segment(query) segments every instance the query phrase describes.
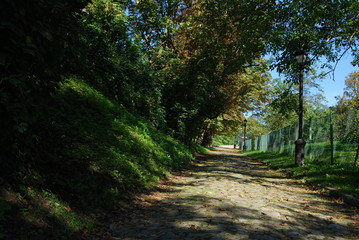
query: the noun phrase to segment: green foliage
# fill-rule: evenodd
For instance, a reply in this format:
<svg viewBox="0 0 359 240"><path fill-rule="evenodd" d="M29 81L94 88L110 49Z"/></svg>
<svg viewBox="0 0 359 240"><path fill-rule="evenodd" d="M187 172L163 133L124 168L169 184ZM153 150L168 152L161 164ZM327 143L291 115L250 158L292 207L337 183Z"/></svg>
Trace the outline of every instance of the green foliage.
<svg viewBox="0 0 359 240"><path fill-rule="evenodd" d="M192 147L191 145L191 150L196 153L203 154L207 154L209 152L208 149L209 148L206 148L200 145L196 144L195 143Z"/></svg>
<svg viewBox="0 0 359 240"><path fill-rule="evenodd" d="M58 225L65 225L73 230L89 228L90 224L80 213L90 209L99 210L130 197L132 192L152 185L172 168L178 168L193 157L183 144L160 132L156 128L164 130L197 151L206 151L194 144L195 140L209 146L214 133L235 133L243 118L243 112L260 108L266 97L268 86L267 66L260 58L266 50L274 52L280 70L289 75L297 70L291 55L293 50L303 46L312 56L308 65L324 54L330 61L337 60L343 45L357 55L358 38L356 34L358 5L357 1L322 1L318 4L310 1L274 1L261 0L249 1L229 0L225 1L143 0L135 1L95 0L17 1L5 0L0 3L1 34L4 38L0 50L0 129L1 163L0 176L15 189L19 189L18 184L25 186L20 192L29 200L44 199L49 207L44 209ZM248 120L252 127L247 134L258 135L263 129L262 121ZM286 100L275 101L274 105L295 105L292 91ZM339 114L344 120L346 107L338 108ZM0 222L4 212L0 204ZM341 137L348 139L348 135L342 131ZM277 108L270 113L277 113Z"/></svg>
<svg viewBox="0 0 359 240"><path fill-rule="evenodd" d="M88 85L80 81L72 79L62 84L55 96L55 106L49 109L50 127L51 135L56 136L49 147L53 153L58 153L66 166L63 170L63 174L74 174L73 179L63 179L59 182L48 174L49 182L62 185L75 195L81 196L80 202L85 206L92 205L114 205L115 198L121 196L125 190L144 188L154 184L160 178L172 168L178 167L190 160L193 156L182 144L159 132L143 119L135 117L128 113L126 109L113 103ZM86 168L84 176L76 174L77 167ZM90 173L97 175L100 179L93 178ZM92 192L97 192L96 196L92 196ZM73 166L72 171L67 167ZM57 168L57 172L62 171ZM86 201L91 198L91 202Z"/></svg>
<svg viewBox="0 0 359 240"><path fill-rule="evenodd" d="M359 112L357 109L343 108L337 107L339 108L336 108L335 122L337 123L336 135L338 139L339 139L343 142L354 143L359 143Z"/></svg>
<svg viewBox="0 0 359 240"><path fill-rule="evenodd" d="M134 32L144 51L154 61L154 65L160 66L157 61L159 61L163 64L167 64L160 57L162 51L169 51L170 53L174 45L173 38L179 23L182 9L188 4L181 0L162 0L158 1L146 0L141 0L139 1L130 1L129 6L130 22Z"/></svg>
<svg viewBox="0 0 359 240"><path fill-rule="evenodd" d="M262 110L261 114L263 117L258 118L266 124L270 131L275 131L288 125L295 124L298 120L298 90L296 85L279 79L274 79L270 85L268 97L271 101ZM324 97L315 83L319 78L314 72L306 74L304 81L304 119L317 118L328 114L328 108L323 103ZM319 90L319 92L314 94L314 90Z"/></svg>
<svg viewBox="0 0 359 240"><path fill-rule="evenodd" d="M260 1L263 5L260 9L254 4L235 1L216 2L206 1L198 1L183 11L181 17L182 22L175 36L175 48L178 58L177 65L170 66L174 76L167 83L164 95L168 125L176 132L178 137L186 141L196 139L203 130L207 131L207 121L217 118L238 100L240 106L246 106L245 101L241 101L240 96L251 98L255 88L261 88L265 83L265 78L261 78L261 74L250 74L245 71L246 66L251 65L257 60L264 49L261 39L268 31L266 23L269 23L266 12L271 10L271 4ZM236 91L231 88L238 88L242 94L238 94L233 97Z"/></svg>
<svg viewBox="0 0 359 240"><path fill-rule="evenodd" d="M165 175L169 175L172 169L179 168L194 158L191 151L180 142L158 131L153 125L143 118L131 114L122 106L115 103L89 85L78 79L72 78L62 82L53 95L52 103L43 107L42 117L39 121L36 131L38 141L27 149L27 160L29 164L20 168L12 176L13 182L20 183L23 187L17 189L32 207L28 214L34 214L41 219L50 218L57 224L58 232L63 230L69 234L78 231L85 232L92 228L95 220L91 213L118 206L124 202L129 201L134 193L154 185Z"/></svg>
<svg viewBox="0 0 359 240"><path fill-rule="evenodd" d="M125 6L116 1L98 0L94 0L85 7L82 12L76 15L76 24L78 31L70 36L70 43L66 48L66 54L68 57L64 63L62 70L64 74L78 76L95 88L118 103L122 104L129 110L145 117L160 127L164 128L164 117L163 108L161 105L161 91L160 86L152 77L147 65L140 54L140 46L136 44L131 36L127 15L125 12Z"/></svg>
<svg viewBox="0 0 359 240"><path fill-rule="evenodd" d="M233 145L235 140L234 141L234 136L232 135L233 136L219 135L215 135L213 139L213 144L216 145ZM237 136L236 139L237 141Z"/></svg>
<svg viewBox="0 0 359 240"><path fill-rule="evenodd" d="M354 72L348 76L345 81L346 88L342 97L338 97L338 101L337 105L333 108L335 112L335 121L337 125L336 132L337 138L344 142L359 143L359 113L358 109L359 105L359 72Z"/></svg>
<svg viewBox="0 0 359 240"><path fill-rule="evenodd" d="M93 228L95 224L94 223L93 219L80 214L75 210L74 210L66 203L60 199L57 195L45 190L39 191L30 187L21 189L24 198L30 199L37 199L37 202L33 202L34 206L32 207L36 208L37 213L40 217L45 218L48 214L55 220L65 226L66 229L72 231L87 231Z"/></svg>
<svg viewBox="0 0 359 240"><path fill-rule="evenodd" d="M41 193L42 197L46 202L46 206L49 210L50 214L60 221L66 223L67 227L71 229L81 230L83 231L91 229L94 227L94 222L78 215L66 204L62 201L54 194L50 192L44 191Z"/></svg>
<svg viewBox="0 0 359 240"><path fill-rule="evenodd" d="M293 56L294 52L302 47L310 57L305 62L306 68L311 66L322 57L326 57L330 64L341 58L343 51L350 51L353 55L355 63L358 63L358 37L357 33L358 19L357 15L359 8L359 3L355 0L342 1L338 0L330 1L325 0L317 1L304 0L298 1L281 0L276 2L276 8L273 12L276 19L273 24L271 34L266 41L268 49L274 54L276 60L273 66L277 68L279 72L286 74L289 81L298 82L298 67ZM326 62L323 67L331 67ZM341 8L341 12L336 10Z"/></svg>
<svg viewBox="0 0 359 240"><path fill-rule="evenodd" d="M247 132L247 134L246 132L248 138L255 138L264 134L268 132L269 128L268 125L267 125L263 123L257 118L255 116L251 116L251 117L247 119L247 129L246 127ZM243 133L243 128L242 126L241 132Z"/></svg>
<svg viewBox="0 0 359 240"><path fill-rule="evenodd" d="M240 106L242 111L251 107L261 98L254 95L255 89L261 92L265 81L261 74L263 69L249 73L245 68L252 65L265 49L261 38L268 33L270 22L268 13L274 6L266 1L261 1L248 3L234 0L234 1L219 2L203 1L191 2L178 0L170 1L150 1L144 0L133 2L130 6L130 20L134 29L135 38L141 43L150 67L153 71L153 75L160 84L167 125L175 136L189 145L204 132L212 134L208 127L208 121L214 119L236 104ZM246 104L246 98L250 98L250 104Z"/></svg>
<svg viewBox="0 0 359 240"><path fill-rule="evenodd" d="M0 171L2 176L7 176L26 162L25 157L28 142L36 141L36 134L32 130L42 112L41 104L47 100L60 78L58 74L60 63L64 53L64 46L67 34L72 25L72 14L79 10L83 4L83 0L69 1L65 0L55 1L34 0L26 1L22 0L18 1L5 0L0 2L0 15L1 19L0 30L3 37L0 49L0 126L2 130L0 134L0 142L1 148L0 161L6 163Z"/></svg>
<svg viewBox="0 0 359 240"><path fill-rule="evenodd" d="M358 184L359 180L359 168L354 168L350 165L334 164L335 165L325 164L310 163L300 167L295 166L294 161L294 157L289 155L283 154L279 154L268 152L252 151L245 154L250 156L269 164L273 167L281 170L288 174L297 179L301 179L310 183L315 184L333 187L341 190L350 194L354 196L359 197L359 188Z"/></svg>
<svg viewBox="0 0 359 240"><path fill-rule="evenodd" d="M270 80L267 72L267 62L260 60L256 61L257 66L246 69L244 73L240 73L229 76L231 84L221 86L221 92L225 94L226 98L222 106L224 109L222 113L217 118L206 121L207 126L201 131L205 130L204 140L205 136L218 135L237 135L243 130L244 112L249 111L256 112L263 107L268 100L268 85ZM249 118L247 124L251 126L248 130L247 134L253 136L258 136L264 134L265 127L254 118Z"/></svg>

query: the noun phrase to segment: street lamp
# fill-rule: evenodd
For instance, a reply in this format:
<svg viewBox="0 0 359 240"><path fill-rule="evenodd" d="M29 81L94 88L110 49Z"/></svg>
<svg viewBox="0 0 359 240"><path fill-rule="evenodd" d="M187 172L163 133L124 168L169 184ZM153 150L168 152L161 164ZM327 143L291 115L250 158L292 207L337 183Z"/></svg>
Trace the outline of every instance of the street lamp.
<svg viewBox="0 0 359 240"><path fill-rule="evenodd" d="M298 121L298 138L295 142L295 162L297 166L301 166L304 165L304 148L306 143L304 139L303 138L303 80L304 64L306 59L306 55L305 50L301 49L296 51L295 51L294 55L299 65L299 94Z"/></svg>
<svg viewBox="0 0 359 240"><path fill-rule="evenodd" d="M234 149L236 149L236 140L237 142L236 138L236 134L234 134L234 139L233 137L234 143ZM240 146L239 145L239 147L240 147Z"/></svg>
<svg viewBox="0 0 359 240"><path fill-rule="evenodd" d="M244 141L243 150L245 151L247 147L246 144L246 129L247 121L248 120L244 119Z"/></svg>

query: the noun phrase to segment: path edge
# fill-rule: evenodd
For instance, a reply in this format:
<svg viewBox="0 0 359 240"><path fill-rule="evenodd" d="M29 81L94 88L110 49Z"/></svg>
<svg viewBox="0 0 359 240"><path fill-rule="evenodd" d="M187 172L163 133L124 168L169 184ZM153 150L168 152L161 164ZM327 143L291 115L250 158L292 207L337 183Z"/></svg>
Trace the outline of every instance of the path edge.
<svg viewBox="0 0 359 240"><path fill-rule="evenodd" d="M306 185L322 189L327 191L329 195L329 196L341 199L345 203L351 206L359 208L359 199L349 194L337 189L323 185L311 183L310 181L306 180L304 182ZM269 167L273 170L278 171L278 169L277 169L270 164L266 163L251 156L247 156L247 155L244 157L248 157L256 161L260 162L265 165ZM293 179L291 175L287 173L284 174L289 178Z"/></svg>

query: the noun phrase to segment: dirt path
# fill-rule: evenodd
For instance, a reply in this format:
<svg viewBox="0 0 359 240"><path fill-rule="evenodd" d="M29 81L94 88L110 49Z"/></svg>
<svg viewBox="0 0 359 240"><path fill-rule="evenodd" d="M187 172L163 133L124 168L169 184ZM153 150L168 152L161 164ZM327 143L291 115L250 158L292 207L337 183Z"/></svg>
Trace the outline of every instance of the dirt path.
<svg viewBox="0 0 359 240"><path fill-rule="evenodd" d="M188 240L197 239L263 239L267 240L276 239L359 239L359 215L356 210L331 199L292 180L286 178L281 174L260 163L240 155L228 149L218 148L210 157L199 159L190 169L180 176L173 177L170 183L160 186L158 191L144 197L140 208L133 211L126 221L115 221L109 225L114 239L162 239L166 240L175 239L184 239Z"/></svg>

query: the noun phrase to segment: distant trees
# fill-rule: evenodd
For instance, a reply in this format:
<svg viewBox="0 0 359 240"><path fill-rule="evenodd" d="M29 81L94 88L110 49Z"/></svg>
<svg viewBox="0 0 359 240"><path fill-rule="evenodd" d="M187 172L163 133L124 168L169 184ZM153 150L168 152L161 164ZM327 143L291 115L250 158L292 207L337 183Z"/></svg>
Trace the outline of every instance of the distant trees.
<svg viewBox="0 0 359 240"><path fill-rule="evenodd" d="M345 82L345 86L343 98L341 102L342 104L346 104L350 106L355 109L359 109L359 72L357 71L355 71L347 76Z"/></svg>
<svg viewBox="0 0 359 240"><path fill-rule="evenodd" d="M337 99L338 100L337 105L333 108L336 114L337 130L337 136L341 141L351 143L359 143L359 81L359 72L356 71L348 75L345 81L345 87L343 96L338 96Z"/></svg>
<svg viewBox="0 0 359 240"><path fill-rule="evenodd" d="M250 111L255 112L260 110L269 101L268 96L270 78L267 72L266 73L267 65L262 61L257 62L257 66L246 69L245 73L241 73L231 76L233 83L232 85L224 86L221 89L228 97L226 104L223 104L224 110L219 116L214 119L208 120L205 122L209 125L202 129L204 135L198 139L199 143L203 140L208 143L210 137L216 134L223 134L232 136L237 134L239 130L242 130L244 117L244 112Z"/></svg>
<svg viewBox="0 0 359 240"><path fill-rule="evenodd" d="M265 123L270 130L274 131L297 122L298 120L297 114L298 108L298 91L296 83L278 79L273 79L270 85L268 96L270 100L263 110L261 114ZM327 114L329 109L324 102L324 97L320 88L314 81L318 81L318 77L313 70L307 73L304 80L304 118L307 119L320 117Z"/></svg>
<svg viewBox="0 0 359 240"><path fill-rule="evenodd" d="M189 143L201 136L208 136L208 122L216 118L227 110L229 105L238 104L235 109L240 110L240 105L246 105L244 101L234 100L233 93L237 94L236 89L241 93L242 100L249 92L254 91L253 84L258 88L263 87L263 82L250 78L245 81L246 69L258 59L264 51L263 36L267 35L270 30L269 13L274 5L266 1L258 1L261 5L234 0L217 2L209 1L152 1L144 0L132 3L130 8L135 34L139 39L145 52L152 74L162 87L162 102L165 109L167 127L172 131L177 138Z"/></svg>

